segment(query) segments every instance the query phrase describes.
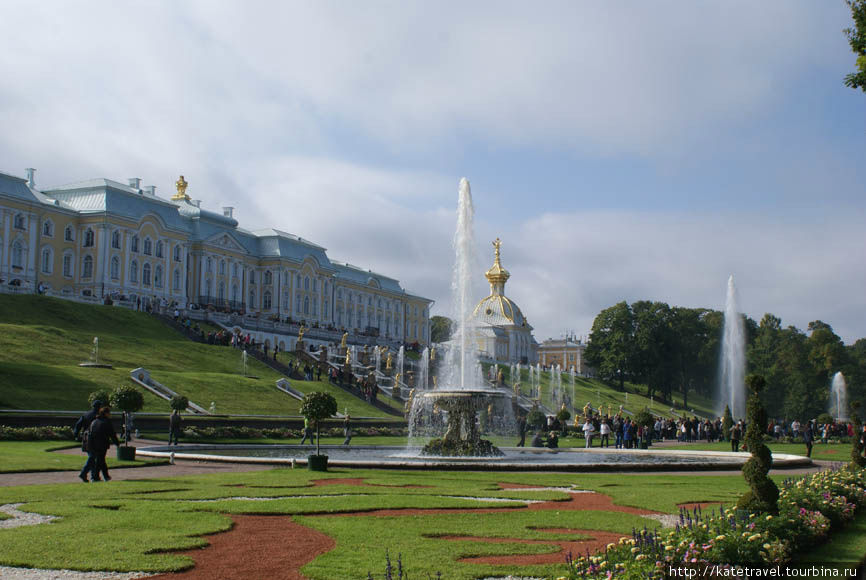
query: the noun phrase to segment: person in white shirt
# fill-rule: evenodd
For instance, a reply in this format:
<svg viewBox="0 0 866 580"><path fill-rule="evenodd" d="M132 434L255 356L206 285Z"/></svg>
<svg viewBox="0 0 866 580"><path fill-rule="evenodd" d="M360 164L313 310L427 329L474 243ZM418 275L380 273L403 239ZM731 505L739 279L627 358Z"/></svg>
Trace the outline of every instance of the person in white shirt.
<svg viewBox="0 0 866 580"><path fill-rule="evenodd" d="M609 447L609 442L610 426L605 418L600 425L600 430L601 438L600 443L601 447Z"/></svg>
<svg viewBox="0 0 866 580"><path fill-rule="evenodd" d="M594 426L593 425L588 418L583 426L583 430L586 441L585 448L591 448L592 434L594 430Z"/></svg>

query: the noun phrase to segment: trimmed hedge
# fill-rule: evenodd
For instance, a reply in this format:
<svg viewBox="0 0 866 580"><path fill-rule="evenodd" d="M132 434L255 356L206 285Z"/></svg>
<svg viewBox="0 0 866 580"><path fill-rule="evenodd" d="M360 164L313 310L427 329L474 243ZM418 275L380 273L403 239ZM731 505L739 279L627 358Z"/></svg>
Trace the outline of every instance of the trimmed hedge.
<svg viewBox="0 0 866 580"><path fill-rule="evenodd" d="M67 426L21 427L12 427L0 425L0 440L9 441L30 441L53 440L74 440L72 428Z"/></svg>

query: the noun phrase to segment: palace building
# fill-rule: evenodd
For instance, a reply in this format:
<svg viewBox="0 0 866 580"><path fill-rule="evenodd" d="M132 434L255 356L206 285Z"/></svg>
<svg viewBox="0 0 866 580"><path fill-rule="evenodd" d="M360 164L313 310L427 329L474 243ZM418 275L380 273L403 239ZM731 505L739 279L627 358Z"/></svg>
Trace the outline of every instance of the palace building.
<svg viewBox="0 0 866 580"><path fill-rule="evenodd" d="M182 175L176 183L177 192L169 200L157 196L154 186L141 187L141 179L129 179L127 184L102 178L41 190L35 186L35 170L27 168L27 178L0 173L0 281L6 291L35 292L90 301L112 299L177 304L183 307L259 316L276 321L300 322L322 328L345 329L351 334L426 345L430 335L429 310L433 301L405 291L396 279L328 258L325 247L275 228L249 231L238 226L233 207L222 207L222 214L206 210L187 194L188 183Z"/></svg>
<svg viewBox="0 0 866 580"><path fill-rule="evenodd" d="M586 344L581 340L567 335L564 339L549 339L543 342L538 348L538 353L539 363L543 366L560 366L563 371L567 371L574 368L576 373L582 376L588 375L589 370L584 359L584 352L586 348Z"/></svg>
<svg viewBox="0 0 866 580"><path fill-rule="evenodd" d="M504 290L505 284L511 275L501 264L500 250L501 242L498 238L493 243L495 250L495 264L484 274L490 285L490 295L480 301L474 310L473 315L476 326L477 345L482 357L497 363L535 363L537 359L537 351L538 345L532 334L533 327L529 323L516 303L505 296Z"/></svg>

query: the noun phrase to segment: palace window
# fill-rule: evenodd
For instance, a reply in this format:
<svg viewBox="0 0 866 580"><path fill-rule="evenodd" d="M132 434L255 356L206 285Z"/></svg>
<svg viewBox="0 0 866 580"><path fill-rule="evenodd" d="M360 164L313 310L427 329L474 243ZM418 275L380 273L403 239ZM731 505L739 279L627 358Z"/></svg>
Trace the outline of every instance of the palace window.
<svg viewBox="0 0 866 580"><path fill-rule="evenodd" d="M314 278L312 282L313 288L312 286L313 292L317 292L318 290L318 281L315 279Z"/></svg>
<svg viewBox="0 0 866 580"><path fill-rule="evenodd" d="M175 269L173 273L173 291L180 291L181 287L181 278L179 269Z"/></svg>
<svg viewBox="0 0 866 580"><path fill-rule="evenodd" d="M95 236L93 231L91 228L87 228L84 235L83 247L94 247L94 242Z"/></svg>
<svg viewBox="0 0 866 580"><path fill-rule="evenodd" d="M130 282L134 283L138 283L138 264L136 260L133 260L130 265L130 269L129 274Z"/></svg>
<svg viewBox="0 0 866 580"><path fill-rule="evenodd" d="M154 286L158 288L163 288L163 273L161 265L157 265L154 270Z"/></svg>
<svg viewBox="0 0 866 580"><path fill-rule="evenodd" d="M218 300L222 302L225 298L225 283L221 280L218 284L217 294Z"/></svg>
<svg viewBox="0 0 866 580"><path fill-rule="evenodd" d="M254 309L256 300L255 301L256 295L255 291L256 290L252 289L249 292L249 306Z"/></svg>
<svg viewBox="0 0 866 580"><path fill-rule="evenodd" d="M296 313L301 313L301 297L300 295L296 295Z"/></svg>
<svg viewBox="0 0 866 580"><path fill-rule="evenodd" d="M155 254L157 258L163 258L163 243L162 241L158 241L156 245L156 250Z"/></svg>
<svg viewBox="0 0 866 580"><path fill-rule="evenodd" d="M314 316L318 316L318 300L314 299L312 302L312 315Z"/></svg>
<svg viewBox="0 0 866 580"><path fill-rule="evenodd" d="M342 300L342 289L338 289L337 292L337 298L338 300Z"/></svg>
<svg viewBox="0 0 866 580"><path fill-rule="evenodd" d="M268 310L272 309L271 308L272 298L271 293L266 291L263 295L263 309Z"/></svg>
<svg viewBox="0 0 866 580"><path fill-rule="evenodd" d="M310 306L309 302L309 297L305 297L304 300L304 315L309 314L309 306Z"/></svg>
<svg viewBox="0 0 866 580"><path fill-rule="evenodd" d="M304 282L304 289L305 291L309 291L310 287L310 279L309 277L305 277Z"/></svg>
<svg viewBox="0 0 866 580"><path fill-rule="evenodd" d="M236 263L235 262L232 266L232 274L235 279L238 275L238 264Z"/></svg>
<svg viewBox="0 0 866 580"><path fill-rule="evenodd" d="M144 241L143 248L143 253L146 255L152 255L152 240L148 237L146 237Z"/></svg>
<svg viewBox="0 0 866 580"><path fill-rule="evenodd" d="M255 284L256 277L255 276L255 271L250 269L249 280L251 284Z"/></svg>
<svg viewBox="0 0 866 580"><path fill-rule="evenodd" d="M144 263L142 270L142 281L143 285L147 286L151 286L151 267L149 263Z"/></svg>
<svg viewBox="0 0 866 580"><path fill-rule="evenodd" d="M54 226L52 220L46 220L43 224L42 236L47 237L53 237L54 233Z"/></svg>
<svg viewBox="0 0 866 580"><path fill-rule="evenodd" d="M83 260L82 271L82 279L88 279L93 277L93 258L90 256L85 256Z"/></svg>
<svg viewBox="0 0 866 580"><path fill-rule="evenodd" d="M51 274L53 267L53 255L51 247L47 247L42 250L41 263L41 272L44 274Z"/></svg>
<svg viewBox="0 0 866 580"><path fill-rule="evenodd" d="M139 238L136 234L132 238L130 246L130 251L134 253L138 253L139 251Z"/></svg>
<svg viewBox="0 0 866 580"><path fill-rule="evenodd" d="M206 261L206 271L208 272L212 272L212 260L209 256Z"/></svg>
<svg viewBox="0 0 866 580"><path fill-rule="evenodd" d="M296 287L299 288L300 288L301 284L301 276L299 272L297 275L296 273Z"/></svg>
<svg viewBox="0 0 866 580"><path fill-rule="evenodd" d="M110 265L110 276L113 281L119 279L119 271L120 265L119 258L115 256L116 257L112 257Z"/></svg>
<svg viewBox="0 0 866 580"><path fill-rule="evenodd" d="M221 260L220 262L219 269L219 274L221 275L225 275L226 271L226 264L225 260Z"/></svg>
<svg viewBox="0 0 866 580"><path fill-rule="evenodd" d="M67 226L64 231L64 240L70 242L74 241L74 230L71 226Z"/></svg>
<svg viewBox="0 0 866 580"><path fill-rule="evenodd" d="M264 274L264 285L268 285L272 284L272 274L270 270L266 270Z"/></svg>
<svg viewBox="0 0 866 580"><path fill-rule="evenodd" d="M289 298L289 294L287 291L283 291L282 298L282 309L287 311L290 309Z"/></svg>
<svg viewBox="0 0 866 580"><path fill-rule="evenodd" d="M111 241L111 247L114 249L121 249L121 236L119 231L115 230L112 234Z"/></svg>
<svg viewBox="0 0 866 580"><path fill-rule="evenodd" d="M13 228L20 230L26 230L26 219L24 215L19 213L14 216L13 221Z"/></svg>
<svg viewBox="0 0 866 580"><path fill-rule="evenodd" d="M72 269L73 262L73 258L72 254L65 254L63 257L63 277L72 277L73 274Z"/></svg>
<svg viewBox="0 0 866 580"><path fill-rule="evenodd" d="M238 302L239 296L239 288L237 284L232 285L232 298L231 298L233 302Z"/></svg>

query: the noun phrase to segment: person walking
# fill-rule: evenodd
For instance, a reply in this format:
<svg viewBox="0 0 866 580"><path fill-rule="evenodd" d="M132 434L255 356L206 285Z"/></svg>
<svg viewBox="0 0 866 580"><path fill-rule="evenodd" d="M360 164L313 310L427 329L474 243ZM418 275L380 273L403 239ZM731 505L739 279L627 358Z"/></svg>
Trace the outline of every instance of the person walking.
<svg viewBox="0 0 866 580"><path fill-rule="evenodd" d="M811 455L814 439L814 434L811 420L807 424L806 430L803 435L804 435L804 441L806 446L807 452L807 457L811 457Z"/></svg>
<svg viewBox="0 0 866 580"><path fill-rule="evenodd" d="M169 438L168 445L171 445L173 440L176 446L179 442L179 435L181 431L181 427L182 419L177 409L174 409L171 414L169 420Z"/></svg>
<svg viewBox="0 0 866 580"><path fill-rule="evenodd" d="M93 464L91 470L91 478L92 482L96 482L100 481L100 471L104 481L111 481L108 470L105 458L108 450L112 442L119 447L120 444L113 426L111 422L110 407L106 406L99 409L97 416L91 424L89 429L88 442L88 450L94 457Z"/></svg>
<svg viewBox="0 0 866 580"><path fill-rule="evenodd" d="M343 445L349 445L352 438L352 433L350 421L351 417L348 413L344 419L343 425L344 429L345 441L344 439Z"/></svg>
<svg viewBox="0 0 866 580"><path fill-rule="evenodd" d="M89 449L88 442L89 430L91 423L95 420L102 405L102 401L97 399L93 401L92 408L81 416L74 425L74 436L76 440L80 439L82 443L82 450L88 454L88 458L80 472L79 477L83 482L88 483L88 473L90 473L93 467L94 458Z"/></svg>
<svg viewBox="0 0 866 580"><path fill-rule="evenodd" d="M518 430L518 434L520 437L520 439L516 446L519 447L525 447L526 429L526 418L522 413L518 419L518 425L517 423Z"/></svg>
<svg viewBox="0 0 866 580"><path fill-rule="evenodd" d="M740 441L742 434L741 425L740 421L731 428L731 446L732 452L738 452L739 450Z"/></svg>
<svg viewBox="0 0 866 580"><path fill-rule="evenodd" d="M583 430L586 442L585 444L585 448L592 448L592 434L594 430L594 427L588 417L583 426L582 430Z"/></svg>
<svg viewBox="0 0 866 580"><path fill-rule="evenodd" d="M600 431L601 437L600 444L602 448L609 447L609 443L610 425L608 424L607 419L603 419L600 427Z"/></svg>
<svg viewBox="0 0 866 580"><path fill-rule="evenodd" d="M623 446L623 423L622 419L620 415L616 415L613 422L613 427L615 438L615 448L620 450Z"/></svg>
<svg viewBox="0 0 866 580"><path fill-rule="evenodd" d="M308 418L304 418L304 432L303 437L299 445L303 445L309 436L311 445L313 442L313 431L311 422Z"/></svg>

